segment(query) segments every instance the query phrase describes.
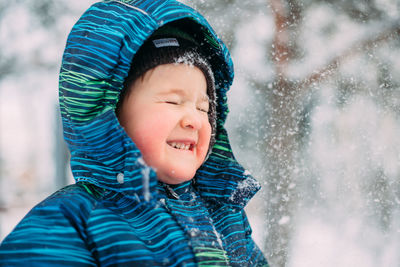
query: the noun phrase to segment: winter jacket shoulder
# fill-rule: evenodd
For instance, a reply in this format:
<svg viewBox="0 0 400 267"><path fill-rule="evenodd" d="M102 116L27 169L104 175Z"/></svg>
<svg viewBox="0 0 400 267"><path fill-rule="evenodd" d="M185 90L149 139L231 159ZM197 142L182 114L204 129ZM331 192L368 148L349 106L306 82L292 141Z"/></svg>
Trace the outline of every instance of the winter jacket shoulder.
<svg viewBox="0 0 400 267"><path fill-rule="evenodd" d="M97 202L94 196L86 191L83 185L72 185L58 191L34 207L17 226L3 241L0 248L0 266L64 266L69 265L85 266L96 265L90 251L85 244L86 236L84 226L95 207Z"/></svg>
<svg viewBox="0 0 400 267"><path fill-rule="evenodd" d="M237 211L227 206L209 210L195 192L194 188L189 184L175 188L166 189L160 185L160 199L157 207L151 207L145 203L132 205L131 200L114 194L88 183L78 183L62 189L52 195L32 209L12 233L3 241L0 251L0 266L140 266L208 266L207 262L212 266L267 266L265 259L251 238L251 230L244 211ZM172 189L175 197L168 197Z"/></svg>

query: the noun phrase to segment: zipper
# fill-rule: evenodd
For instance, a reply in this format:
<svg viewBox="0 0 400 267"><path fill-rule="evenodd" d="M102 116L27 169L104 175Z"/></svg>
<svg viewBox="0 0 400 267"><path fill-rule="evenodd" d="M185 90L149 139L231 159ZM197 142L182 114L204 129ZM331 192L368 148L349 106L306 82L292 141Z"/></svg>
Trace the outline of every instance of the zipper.
<svg viewBox="0 0 400 267"><path fill-rule="evenodd" d="M180 199L179 195L168 185L164 183L163 184L164 188L166 189L166 193L168 197L173 199L178 200Z"/></svg>

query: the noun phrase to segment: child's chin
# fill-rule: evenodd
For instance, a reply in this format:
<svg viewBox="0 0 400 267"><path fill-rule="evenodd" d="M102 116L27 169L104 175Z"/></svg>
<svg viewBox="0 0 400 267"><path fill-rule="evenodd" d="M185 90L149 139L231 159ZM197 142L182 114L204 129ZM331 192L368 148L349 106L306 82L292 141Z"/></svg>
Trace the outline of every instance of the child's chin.
<svg viewBox="0 0 400 267"><path fill-rule="evenodd" d="M164 183L173 185L176 184L180 184L191 180L194 176L194 174L180 175L176 175L178 174L173 172L169 175L162 175L164 174L158 175L158 180Z"/></svg>

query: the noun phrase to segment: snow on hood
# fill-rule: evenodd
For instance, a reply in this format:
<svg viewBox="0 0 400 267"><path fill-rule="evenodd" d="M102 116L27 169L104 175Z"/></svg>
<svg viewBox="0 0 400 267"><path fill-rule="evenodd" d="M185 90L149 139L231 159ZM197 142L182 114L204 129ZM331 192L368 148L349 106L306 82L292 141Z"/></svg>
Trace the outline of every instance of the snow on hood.
<svg viewBox="0 0 400 267"><path fill-rule="evenodd" d="M65 139L71 152L71 170L76 181L87 181L103 188L124 194L139 201L151 201L156 199L156 189L157 179L154 171L143 162L140 152L119 123L115 113L115 108L132 60L139 48L156 29L168 23L176 23L190 30L208 52L210 61L215 77L217 96L217 126L216 141L211 154L195 175L196 185L201 195L211 201L225 202L242 208L259 188L259 184L235 161L224 126L225 120L228 113L226 94L233 80L233 65L228 50L203 17L191 8L179 2L172 0L146 1L123 0L117 1L109 0L94 4L81 17L73 27L68 37L60 72L59 85L59 99Z"/></svg>

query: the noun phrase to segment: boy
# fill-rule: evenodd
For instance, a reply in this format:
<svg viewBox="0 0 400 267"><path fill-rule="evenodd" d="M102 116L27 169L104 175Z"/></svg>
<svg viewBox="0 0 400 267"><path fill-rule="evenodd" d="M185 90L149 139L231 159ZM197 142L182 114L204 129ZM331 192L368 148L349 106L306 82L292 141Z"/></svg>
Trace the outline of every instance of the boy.
<svg viewBox="0 0 400 267"><path fill-rule="evenodd" d="M0 246L0 266L139 266L267 266L267 262L251 238L251 231L243 207L260 187L234 159L223 125L227 114L226 93L233 79L233 70L228 51L202 16L177 1L103 1L92 6L74 26L68 38L60 73L60 102L65 138L71 152L71 168L77 183L63 188L33 208Z"/></svg>

